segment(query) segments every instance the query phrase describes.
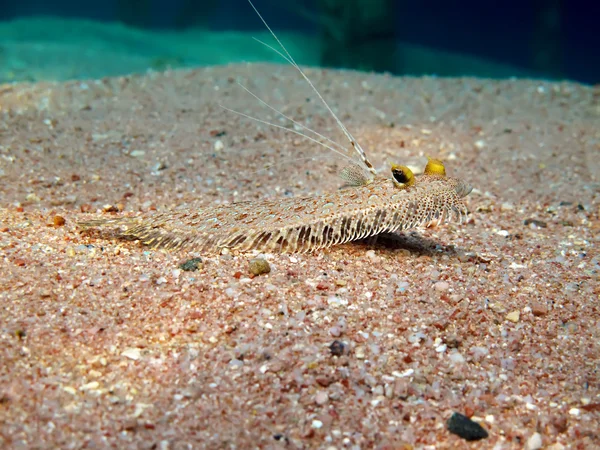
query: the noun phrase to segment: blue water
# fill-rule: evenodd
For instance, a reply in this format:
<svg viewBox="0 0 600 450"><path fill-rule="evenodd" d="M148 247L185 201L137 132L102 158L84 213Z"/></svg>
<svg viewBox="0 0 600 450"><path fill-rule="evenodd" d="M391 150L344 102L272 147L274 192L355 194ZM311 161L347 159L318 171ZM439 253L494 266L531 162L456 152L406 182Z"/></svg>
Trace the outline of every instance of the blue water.
<svg viewBox="0 0 600 450"><path fill-rule="evenodd" d="M301 49L297 55L301 63L408 74L466 75L504 77L511 75L573 80L593 84L600 82L600 33L598 29L600 2L579 0L431 1L387 0L386 25L369 31L362 21L369 12L351 5L375 5L377 1L340 0L340 11L322 11L317 0L279 2L272 0L255 0L255 4L272 27L279 32L291 31L312 37L305 43L325 42L320 55L305 56ZM40 16L67 19L86 19L108 26L106 33L95 27L94 37L102 47L122 50L122 41L131 41L131 33L124 32L120 39L114 28L114 23L122 23L140 38L140 49L130 48L133 59L142 55L159 62L163 59L172 67L235 62L242 60L261 60L262 50L250 56L245 45L243 54L236 54L234 44L222 54L231 55L228 62L217 55L180 53L166 49L178 31L196 29L215 33L236 32L250 36L265 30L246 0L121 0L84 2L69 0L16 0L5 1L0 11L0 58L19 54L22 45L64 42L60 37L60 24L45 26ZM23 61L14 62L14 66L21 69L2 75L3 81L44 78L44 68L36 71L30 58L25 55ZM77 68L68 68L61 76L56 69L47 75L49 79L101 75L100 69L91 68L88 73ZM356 13L355 18L339 22L357 24L346 29L337 25L324 25L341 18L342 11ZM123 72L142 70L145 63L140 59L137 64L123 66ZM389 45L380 46L382 38L405 50L391 53ZM181 41L199 39L198 34L180 34ZM336 33L342 41L341 45L330 36ZM153 55L148 55L148 46L157 48ZM105 75L115 75L115 70L110 67ZM83 26L75 26L89 39ZM77 45L77 38L71 35L72 44ZM436 57L437 52L453 58ZM169 40L161 43L161 36L168 36ZM21 31L29 27L30 35ZM187 43L181 42L176 47L183 47ZM52 35L53 26L59 28ZM190 41L189 47L198 44ZM43 29L36 33L34 27Z"/></svg>

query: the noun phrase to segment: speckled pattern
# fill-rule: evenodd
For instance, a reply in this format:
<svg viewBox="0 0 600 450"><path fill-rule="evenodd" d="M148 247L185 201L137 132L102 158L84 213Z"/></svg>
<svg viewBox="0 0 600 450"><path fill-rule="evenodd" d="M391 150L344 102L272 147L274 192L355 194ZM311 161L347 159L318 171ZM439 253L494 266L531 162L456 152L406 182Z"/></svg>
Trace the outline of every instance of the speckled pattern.
<svg viewBox="0 0 600 450"><path fill-rule="evenodd" d="M272 121L279 120L238 89L237 79L290 116L340 141L336 127L291 68L259 65L222 67L85 82L5 86L1 87L0 158L0 443L2 448L314 448L445 449L598 448L600 403L597 368L600 357L599 298L599 88L537 81L407 78L317 70L307 72L380 170L393 162L422 168L427 154L445 159L449 173L467 181L476 188L467 199L468 220L297 255L253 254L206 256L194 251L154 251L138 243L81 234L75 223L102 215L160 211L198 202L208 208L237 201L273 200L321 194L339 189L341 162L298 137L229 115L217 103ZM489 438L470 444L447 431L446 422L455 411L472 418L488 431ZM271 272L254 277L248 270L251 258L266 258ZM196 271L185 271L178 265L193 257L203 258Z"/></svg>
<svg viewBox="0 0 600 450"><path fill-rule="evenodd" d="M419 227L435 220L438 225L447 220L461 221L468 211L462 199L472 188L460 179L425 174L412 179L416 181L409 186L397 186L391 178L379 177L367 185L350 187L314 197L295 197L277 200L237 202L232 204L204 207L193 204L174 210L132 218L100 219L79 223L83 228L98 227L124 227L115 233L122 237L133 237L154 248L195 250L203 254L221 254L223 250L234 250L245 251L254 250L281 253L308 252L376 235Z"/></svg>

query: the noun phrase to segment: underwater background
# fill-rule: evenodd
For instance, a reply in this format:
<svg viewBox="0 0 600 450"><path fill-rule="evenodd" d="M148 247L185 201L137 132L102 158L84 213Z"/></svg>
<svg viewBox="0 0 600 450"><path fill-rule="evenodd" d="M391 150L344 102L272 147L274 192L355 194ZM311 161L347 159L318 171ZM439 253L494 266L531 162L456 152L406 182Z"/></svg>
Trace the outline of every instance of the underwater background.
<svg viewBox="0 0 600 450"><path fill-rule="evenodd" d="M298 63L317 66L385 72L402 75L474 76L500 78L515 76L559 80L566 79L592 84L600 81L600 33L598 29L600 2L555 0L460 1L354 0L299 0L286 2L255 0L255 5L284 42ZM271 42L262 24L246 0L122 0L85 2L70 0L20 0L2 2L0 10L0 82L55 80L104 77L171 68L200 66L249 61L269 61L285 63L277 54L255 41L253 37Z"/></svg>

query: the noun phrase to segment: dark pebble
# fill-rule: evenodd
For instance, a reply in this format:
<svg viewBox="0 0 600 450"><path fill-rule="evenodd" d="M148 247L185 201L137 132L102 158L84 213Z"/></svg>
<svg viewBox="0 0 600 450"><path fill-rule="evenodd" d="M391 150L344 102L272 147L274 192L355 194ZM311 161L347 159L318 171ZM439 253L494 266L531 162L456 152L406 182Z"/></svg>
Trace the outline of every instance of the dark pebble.
<svg viewBox="0 0 600 450"><path fill-rule="evenodd" d="M529 218L524 220L524 225L528 226L528 225L532 224L540 228L545 228L547 227L547 223L543 221L531 218Z"/></svg>
<svg viewBox="0 0 600 450"><path fill-rule="evenodd" d="M271 269L269 263L265 259L261 258L255 258L249 261L249 271L252 275L257 276L264 274L270 273Z"/></svg>
<svg viewBox="0 0 600 450"><path fill-rule="evenodd" d="M202 259L200 258L192 258L179 265L179 269L186 271L195 271L199 269L202 264Z"/></svg>
<svg viewBox="0 0 600 450"><path fill-rule="evenodd" d="M467 417L459 413L454 413L447 422L447 427L450 432L468 441L473 441L483 439L488 437L488 432L478 424Z"/></svg>
<svg viewBox="0 0 600 450"><path fill-rule="evenodd" d="M345 350L345 344L340 341L336 340L332 342L332 343L329 347L330 351L333 356L338 356L338 357L343 355Z"/></svg>

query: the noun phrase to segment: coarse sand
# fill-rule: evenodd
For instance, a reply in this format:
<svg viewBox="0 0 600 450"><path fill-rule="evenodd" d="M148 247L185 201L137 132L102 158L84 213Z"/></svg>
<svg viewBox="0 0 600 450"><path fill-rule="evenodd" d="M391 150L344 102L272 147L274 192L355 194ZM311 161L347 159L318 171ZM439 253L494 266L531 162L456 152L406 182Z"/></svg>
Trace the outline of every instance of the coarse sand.
<svg viewBox="0 0 600 450"><path fill-rule="evenodd" d="M422 168L427 154L446 160L448 173L472 183L468 223L443 225L301 255L264 255L271 272L254 276L250 271L255 254L209 256L186 252L166 252L76 229L76 221L171 208L186 203L206 204L319 194L342 186L337 174L345 161L306 139L225 111L218 104L294 129L236 85L238 80L284 113L341 143L343 138L334 121L292 68L274 65L234 65L87 81L2 85L0 95L0 303L0 448L147 448L510 449L600 448L600 326L599 240L600 230L600 87L526 80L407 78L315 69L306 71L381 171L388 171L390 161ZM487 429L489 437L471 444L448 431L446 422L455 411L470 417ZM195 256L197 271L179 266Z"/></svg>

